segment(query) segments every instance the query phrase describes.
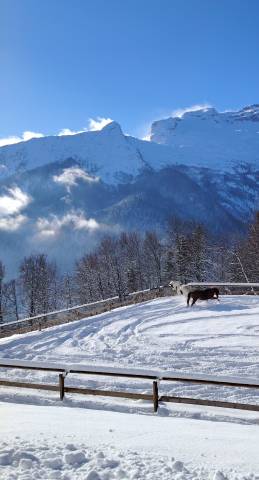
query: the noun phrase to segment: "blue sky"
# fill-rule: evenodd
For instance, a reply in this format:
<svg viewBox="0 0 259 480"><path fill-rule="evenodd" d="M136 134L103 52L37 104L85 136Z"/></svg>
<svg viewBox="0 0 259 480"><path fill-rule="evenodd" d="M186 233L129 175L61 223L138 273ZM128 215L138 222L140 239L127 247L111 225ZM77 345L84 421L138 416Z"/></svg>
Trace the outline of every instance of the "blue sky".
<svg viewBox="0 0 259 480"><path fill-rule="evenodd" d="M25 130L53 134L65 128L79 130L87 126L89 118L103 117L117 120L126 133L142 136L152 120L167 116L174 110L197 104L211 104L220 110L235 109L251 103L259 103L258 87L259 83L259 0L39 0L0 0L0 59L1 63L0 90L1 117L0 122L0 138L12 135L21 135Z"/></svg>

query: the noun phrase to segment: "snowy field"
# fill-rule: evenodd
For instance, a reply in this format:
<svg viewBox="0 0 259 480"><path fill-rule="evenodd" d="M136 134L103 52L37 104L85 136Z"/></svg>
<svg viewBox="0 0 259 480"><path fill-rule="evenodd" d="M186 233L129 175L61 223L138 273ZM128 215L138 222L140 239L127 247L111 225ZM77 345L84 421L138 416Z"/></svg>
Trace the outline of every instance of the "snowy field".
<svg viewBox="0 0 259 480"><path fill-rule="evenodd" d="M54 479L69 480L152 479L252 479L259 478L259 413L205 407L163 404L154 416L151 402L70 395L61 403L56 392L41 392L1 387L0 400L1 442L0 447L0 478L4 480ZM0 339L0 354L2 358L84 364L177 371L197 374L202 373L259 379L259 298L250 296L227 296L221 298L221 302L205 302L188 309L181 297L168 297L118 309L98 316L37 332ZM189 396L259 404L259 391L224 387L160 383L159 392ZM66 379L67 385L135 391L151 393L151 381L69 375ZM57 384L57 374L2 369L0 377L5 378Z"/></svg>

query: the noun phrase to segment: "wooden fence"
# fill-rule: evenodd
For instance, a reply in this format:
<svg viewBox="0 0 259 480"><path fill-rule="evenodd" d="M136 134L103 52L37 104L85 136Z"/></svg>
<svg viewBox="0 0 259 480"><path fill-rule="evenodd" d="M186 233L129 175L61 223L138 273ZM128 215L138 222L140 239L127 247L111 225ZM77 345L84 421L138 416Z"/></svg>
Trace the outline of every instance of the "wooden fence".
<svg viewBox="0 0 259 480"><path fill-rule="evenodd" d="M168 402L228 408L255 411L259 412L259 405L243 403L238 403L223 401L193 398L179 396L159 395L159 386L161 382L179 382L231 387L259 389L259 382L252 379L233 378L208 376L201 375L195 376L183 373L169 372L162 372L149 370L114 368L110 368L94 366L72 365L66 365L47 363L30 362L17 360L0 359L0 368L6 368L32 370L54 372L58 372L58 382L56 385L52 384L33 383L12 381L8 380L0 380L0 386L55 391L59 392L60 400L63 400L66 393L72 394L93 395L152 401L153 403L154 412L157 412L160 402ZM65 385L65 379L72 374L92 375L141 379L152 381L152 388L150 394L111 390L92 389L79 387L74 387Z"/></svg>
<svg viewBox="0 0 259 480"><path fill-rule="evenodd" d="M160 287L129 293L122 300L118 296L67 308L17 320L0 324L0 338L11 335L15 333L25 333L29 331L38 330L61 324L67 323L106 312L119 307L141 302L153 299L157 297L165 296L173 294L171 287L167 286L160 286Z"/></svg>

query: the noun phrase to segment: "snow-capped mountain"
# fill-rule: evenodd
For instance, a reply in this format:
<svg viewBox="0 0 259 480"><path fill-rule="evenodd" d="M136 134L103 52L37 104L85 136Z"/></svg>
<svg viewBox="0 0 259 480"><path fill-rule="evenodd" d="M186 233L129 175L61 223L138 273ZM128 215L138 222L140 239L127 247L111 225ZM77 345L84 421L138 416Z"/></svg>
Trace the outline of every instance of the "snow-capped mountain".
<svg viewBox="0 0 259 480"><path fill-rule="evenodd" d="M172 117L154 122L151 128L151 140L160 144L171 146L173 153L174 160L182 164L189 165L193 165L226 170L240 163L249 163L259 168L259 104L246 107L239 111L235 112L230 111L221 113L213 108L206 108L196 111L186 112L181 118L177 117Z"/></svg>
<svg viewBox="0 0 259 480"><path fill-rule="evenodd" d="M171 148L166 147L162 148L160 146L124 135L119 124L115 122L111 122L100 131L95 131L85 132L74 135L54 136L39 138L34 138L28 141L6 146L0 148L0 173L2 178L6 178L12 174L20 173L48 164L63 161L69 158L75 159L90 174L96 175L107 183L119 183L123 177L134 176L143 168L147 166L158 168L168 163L173 163Z"/></svg>
<svg viewBox="0 0 259 480"><path fill-rule="evenodd" d="M7 266L14 270L22 257L36 251L46 252L55 257L64 268L72 266L75 258L93 247L98 239L107 233L119 232L124 229L135 229L142 231L149 229L164 230L169 217L173 215L186 220L191 219L205 224L210 231L220 235L241 232L259 205L259 106L251 106L237 112L219 113L212 109L186 113L180 118L172 118L155 122L152 126L152 141L145 141L125 135L117 123L112 122L100 131L80 133L75 135L38 138L0 148L0 250Z"/></svg>
<svg viewBox="0 0 259 480"><path fill-rule="evenodd" d="M107 183L120 183L123 178L127 181L130 177L134 177L144 168L152 168L158 170L165 166L179 164L217 169L228 170L240 164L249 164L259 168L259 105L253 105L236 112L217 112L213 107L184 113L181 118L174 117L154 122L151 128L151 142L124 135L120 126L117 122L111 122L99 131L79 133L75 135L53 136L32 139L28 141L6 146L0 148L0 178L6 178L13 174L20 173L48 164L63 161L69 158L76 160L89 173L99 177Z"/></svg>

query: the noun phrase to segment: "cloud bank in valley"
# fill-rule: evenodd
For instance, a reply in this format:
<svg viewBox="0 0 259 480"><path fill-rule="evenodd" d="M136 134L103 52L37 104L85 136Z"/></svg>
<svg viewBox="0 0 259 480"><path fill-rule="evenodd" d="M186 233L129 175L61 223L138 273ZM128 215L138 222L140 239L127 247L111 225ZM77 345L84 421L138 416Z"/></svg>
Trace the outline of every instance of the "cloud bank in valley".
<svg viewBox="0 0 259 480"><path fill-rule="evenodd" d="M68 228L72 230L79 230L96 231L100 226L96 220L92 218L87 219L82 211L71 211L62 216L58 216L53 214L47 218L38 218L36 223L37 235L42 238L49 238L58 236L64 228Z"/></svg>
<svg viewBox="0 0 259 480"><path fill-rule="evenodd" d="M26 193L22 191L19 187L15 186L14 187L8 188L4 194L0 196L0 230L9 231L14 231L19 229L22 224L26 222L27 218L26 216L21 214L21 211L27 207L32 200L30 196Z"/></svg>
<svg viewBox="0 0 259 480"><path fill-rule="evenodd" d="M88 174L86 171L79 167L71 167L63 170L63 172L59 175L54 175L53 178L54 182L65 185L66 186L68 190L73 186L77 185L78 180L83 180L84 182L91 183L99 181L99 177L93 176Z"/></svg>

